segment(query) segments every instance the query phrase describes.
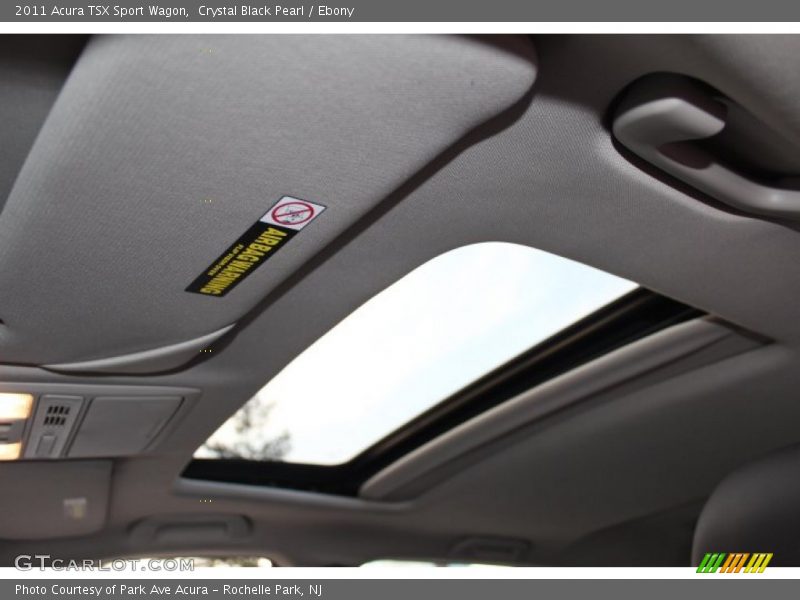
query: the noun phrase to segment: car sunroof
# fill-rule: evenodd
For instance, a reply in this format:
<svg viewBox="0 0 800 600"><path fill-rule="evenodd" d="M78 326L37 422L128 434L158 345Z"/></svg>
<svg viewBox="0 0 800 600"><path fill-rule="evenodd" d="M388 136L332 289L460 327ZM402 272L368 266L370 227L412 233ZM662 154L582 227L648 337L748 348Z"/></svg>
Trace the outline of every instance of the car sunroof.
<svg viewBox="0 0 800 600"><path fill-rule="evenodd" d="M194 458L236 458L317 465L337 465L345 463L469 384L579 320L637 288L636 284L585 265L525 246L491 241L459 248L432 259L373 297L313 344L269 382L198 449Z"/></svg>

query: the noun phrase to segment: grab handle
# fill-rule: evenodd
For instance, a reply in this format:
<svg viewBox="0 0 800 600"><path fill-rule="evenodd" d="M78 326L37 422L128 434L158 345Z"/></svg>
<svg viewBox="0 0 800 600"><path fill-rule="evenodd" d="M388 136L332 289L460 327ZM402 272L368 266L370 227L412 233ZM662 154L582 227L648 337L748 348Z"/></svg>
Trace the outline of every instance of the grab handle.
<svg viewBox="0 0 800 600"><path fill-rule="evenodd" d="M700 84L681 76L665 76L660 78L642 81L630 90L616 111L612 128L616 139L637 155L677 178L722 202L746 212L767 216L794 219L800 219L800 190L777 187L751 179L722 164L710 153L698 145L685 142L709 138L721 132L726 126L727 107L712 96L709 90Z"/></svg>

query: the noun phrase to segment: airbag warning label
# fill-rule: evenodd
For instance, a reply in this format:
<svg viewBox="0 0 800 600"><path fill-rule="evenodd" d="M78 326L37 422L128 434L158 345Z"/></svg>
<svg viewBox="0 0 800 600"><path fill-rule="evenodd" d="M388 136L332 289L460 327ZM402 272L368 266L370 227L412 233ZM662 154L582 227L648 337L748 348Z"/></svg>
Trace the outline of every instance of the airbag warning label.
<svg viewBox="0 0 800 600"><path fill-rule="evenodd" d="M186 288L187 292L220 297L225 295L274 254L325 210L325 206L287 196L284 196L257 222L252 226L199 276Z"/></svg>

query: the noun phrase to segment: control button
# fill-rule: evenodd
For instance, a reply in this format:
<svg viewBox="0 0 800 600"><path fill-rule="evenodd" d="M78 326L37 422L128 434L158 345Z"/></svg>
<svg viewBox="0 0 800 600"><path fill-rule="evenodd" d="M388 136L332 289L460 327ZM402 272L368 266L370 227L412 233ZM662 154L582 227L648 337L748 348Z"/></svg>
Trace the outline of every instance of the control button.
<svg viewBox="0 0 800 600"><path fill-rule="evenodd" d="M36 457L49 457L53 450L56 440L56 436L51 434L46 434L41 437L37 446L36 453Z"/></svg>

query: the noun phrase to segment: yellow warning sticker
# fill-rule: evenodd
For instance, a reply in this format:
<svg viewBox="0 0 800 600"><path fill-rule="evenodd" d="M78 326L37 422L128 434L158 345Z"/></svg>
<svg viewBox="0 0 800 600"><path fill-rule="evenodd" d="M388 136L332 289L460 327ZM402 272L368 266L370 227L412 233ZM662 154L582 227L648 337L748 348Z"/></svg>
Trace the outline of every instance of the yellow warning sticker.
<svg viewBox="0 0 800 600"><path fill-rule="evenodd" d="M251 227L185 289L189 292L219 297L225 295L287 243L326 208L322 205L284 196L257 222Z"/></svg>

